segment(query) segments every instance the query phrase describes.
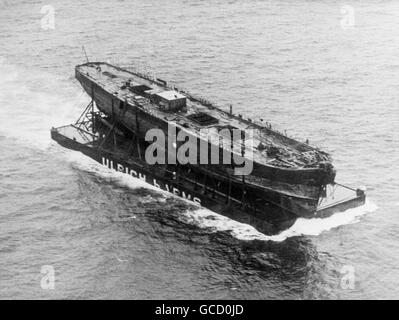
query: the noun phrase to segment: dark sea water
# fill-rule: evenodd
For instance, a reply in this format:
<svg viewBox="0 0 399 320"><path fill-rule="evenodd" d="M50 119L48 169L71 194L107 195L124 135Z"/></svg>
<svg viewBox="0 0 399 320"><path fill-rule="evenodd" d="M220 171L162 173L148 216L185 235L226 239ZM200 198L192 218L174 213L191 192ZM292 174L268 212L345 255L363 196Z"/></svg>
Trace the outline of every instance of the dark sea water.
<svg viewBox="0 0 399 320"><path fill-rule="evenodd" d="M330 0L212 1L184 0L154 1L91 0L85 1L0 1L0 298L53 299L58 298L185 299L322 299L399 298L399 1L351 1L355 16L354 26L342 25L342 2ZM333 154L339 181L354 186L366 186L369 200L364 207L335 215L327 220L298 221L291 229L275 237L263 236L248 226L237 223L153 189L133 178L112 172L78 153L63 149L50 141L49 130L52 126L68 124L75 120L89 100L74 79L74 66L85 61L82 44L91 60L105 61L154 73L222 105L233 104L235 112L254 118L263 118ZM55 288L44 290L41 285L41 266L53 266L55 273ZM45 4L55 8L55 29L43 30L41 23ZM346 270L351 270L354 287L345 286Z"/></svg>

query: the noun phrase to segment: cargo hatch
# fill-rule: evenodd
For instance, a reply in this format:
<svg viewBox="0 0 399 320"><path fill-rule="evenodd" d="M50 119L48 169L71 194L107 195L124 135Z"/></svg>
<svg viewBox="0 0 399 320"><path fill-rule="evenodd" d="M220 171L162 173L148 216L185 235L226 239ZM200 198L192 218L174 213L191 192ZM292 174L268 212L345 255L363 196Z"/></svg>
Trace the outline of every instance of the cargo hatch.
<svg viewBox="0 0 399 320"><path fill-rule="evenodd" d="M200 113L195 113L188 116L186 117L189 119L202 126L207 126L215 124L216 124L220 121L218 119L208 114L203 112L198 112Z"/></svg>

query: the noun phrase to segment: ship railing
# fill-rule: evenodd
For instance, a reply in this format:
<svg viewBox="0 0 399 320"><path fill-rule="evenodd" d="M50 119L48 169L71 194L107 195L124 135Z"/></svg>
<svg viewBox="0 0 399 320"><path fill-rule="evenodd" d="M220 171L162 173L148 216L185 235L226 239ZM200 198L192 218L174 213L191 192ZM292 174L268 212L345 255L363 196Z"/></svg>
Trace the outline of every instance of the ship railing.
<svg viewBox="0 0 399 320"><path fill-rule="evenodd" d="M149 72L143 73L145 72L140 71L134 67L128 67L129 71L134 74L144 79L151 81L156 81L156 79L155 75L154 75Z"/></svg>
<svg viewBox="0 0 399 320"><path fill-rule="evenodd" d="M352 191L358 192L359 190L360 189L355 189L345 185L343 185L339 183L335 182L334 184L344 188L347 189L351 190Z"/></svg>
<svg viewBox="0 0 399 320"><path fill-rule="evenodd" d="M239 141L235 141L217 132L216 134L212 134L212 136L216 138L212 139L209 139L210 135L207 133L201 131L197 133L200 138L216 145L220 146L218 147L229 146L231 151L234 153L238 153L244 151L242 150L247 150L247 146L245 142L245 139L240 139Z"/></svg>
<svg viewBox="0 0 399 320"><path fill-rule="evenodd" d="M320 149L316 146L310 146L307 139L303 142L300 140L303 138L296 137L287 133L287 131L281 131L274 127L273 127L271 123L267 121L261 121L243 117L241 114L233 114L228 112L221 106L209 100L205 99L190 92L184 88L176 85L174 82L170 81L165 86L166 88L175 90L184 95L191 100L198 102L212 109L216 109L230 116L243 121L250 125L255 125L261 130L265 130L269 134L276 134L283 137L290 139L294 143L302 143L316 150ZM129 69L135 74L143 78L153 82L158 82L156 76L148 72L144 73L139 71L134 67Z"/></svg>
<svg viewBox="0 0 399 320"><path fill-rule="evenodd" d="M284 136L288 136L287 134L279 131L275 129L273 130L271 123L267 122L262 122L243 117L242 115L230 114L229 112L225 111L223 107L211 101L196 95L190 92L186 89L182 87L178 87L174 82L169 81L166 87L172 89L181 93L191 100L193 100L213 109L217 109L229 115L240 119L250 124L254 124L263 128L265 128ZM133 73L141 77L150 81L155 81L158 79L150 73L144 73L139 71L135 68L130 68Z"/></svg>

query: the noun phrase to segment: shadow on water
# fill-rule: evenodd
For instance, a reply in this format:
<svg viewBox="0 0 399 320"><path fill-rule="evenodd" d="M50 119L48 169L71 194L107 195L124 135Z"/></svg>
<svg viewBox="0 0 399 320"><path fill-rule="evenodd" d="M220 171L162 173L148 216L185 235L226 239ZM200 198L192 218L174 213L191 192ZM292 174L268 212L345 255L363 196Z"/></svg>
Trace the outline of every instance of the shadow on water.
<svg viewBox="0 0 399 320"><path fill-rule="evenodd" d="M101 203L95 204L97 208L110 209L104 211L105 219L121 228L121 232L126 232L135 236L140 235L146 237L149 242L157 242L157 247L162 249L163 243L181 248L176 256L178 261L178 254L186 255L182 259L189 259L192 254L200 256L205 262L198 277L208 284L210 288L215 285L220 287L237 289L237 297L233 292L220 298L228 298L252 297L267 298L278 298L282 296L290 298L306 297L309 284L317 275L323 267L324 258L320 256L311 240L305 237L292 237L280 242L257 240L241 240L233 236L228 230L220 231L208 227L204 227L182 220L185 212L197 208L183 200L141 187L134 188L122 185L114 179L106 179L96 174L78 174L83 179L78 179L80 185L79 189L87 193L101 193Z"/></svg>
<svg viewBox="0 0 399 320"><path fill-rule="evenodd" d="M203 267L209 281L220 285L220 273L229 274L224 281L224 285L238 289L240 293L236 298L242 298L242 294L246 296L244 292L248 292L248 297L254 297L252 290L259 291L259 298L266 297L261 295L271 287L276 294L276 287L280 287L283 292L286 287L289 292L280 293L285 296L294 298L306 297L310 281L316 277L324 263L311 240L302 236L289 238L281 242L258 240L242 240L235 237L228 231L217 231L183 222L176 216L182 213L186 208L182 207L180 212L175 208L165 209L152 216L151 220L160 227L155 229L158 236L163 238L172 236L179 242L195 247L211 261ZM267 298L282 298L278 295L270 294Z"/></svg>

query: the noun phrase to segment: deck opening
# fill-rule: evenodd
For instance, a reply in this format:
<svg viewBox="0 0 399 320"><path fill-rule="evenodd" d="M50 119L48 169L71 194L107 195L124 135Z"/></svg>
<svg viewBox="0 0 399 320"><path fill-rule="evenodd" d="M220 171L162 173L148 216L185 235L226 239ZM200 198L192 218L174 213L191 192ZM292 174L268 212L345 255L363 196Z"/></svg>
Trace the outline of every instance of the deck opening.
<svg viewBox="0 0 399 320"><path fill-rule="evenodd" d="M216 124L219 122L216 118L206 113L203 112L192 114L186 117L193 121L202 126L207 126L211 125Z"/></svg>
<svg viewBox="0 0 399 320"><path fill-rule="evenodd" d="M144 95L145 91L151 90L152 88L148 86L139 84L141 85L131 85L128 89L134 93L141 95Z"/></svg>
<svg viewBox="0 0 399 320"><path fill-rule="evenodd" d="M117 76L107 71L104 71L103 74L113 79L114 78L118 77Z"/></svg>

